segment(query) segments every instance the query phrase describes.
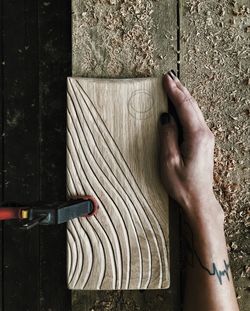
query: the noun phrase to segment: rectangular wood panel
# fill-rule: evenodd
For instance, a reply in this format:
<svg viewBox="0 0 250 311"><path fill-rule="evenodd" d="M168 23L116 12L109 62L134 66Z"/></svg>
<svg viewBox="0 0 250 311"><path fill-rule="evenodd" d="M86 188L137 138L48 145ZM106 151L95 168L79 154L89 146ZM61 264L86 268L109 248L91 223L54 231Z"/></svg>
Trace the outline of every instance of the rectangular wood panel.
<svg viewBox="0 0 250 311"><path fill-rule="evenodd" d="M70 289L153 289L169 287L169 259L168 252L169 248L168 217L168 197L160 182L158 174L157 143L158 136L157 129L159 115L167 109L165 96L163 92L160 78L124 79L98 79L68 78L67 144L67 184L69 197L81 196L86 194L93 195L97 200L100 207L96 216L74 220L68 223L68 283Z"/></svg>

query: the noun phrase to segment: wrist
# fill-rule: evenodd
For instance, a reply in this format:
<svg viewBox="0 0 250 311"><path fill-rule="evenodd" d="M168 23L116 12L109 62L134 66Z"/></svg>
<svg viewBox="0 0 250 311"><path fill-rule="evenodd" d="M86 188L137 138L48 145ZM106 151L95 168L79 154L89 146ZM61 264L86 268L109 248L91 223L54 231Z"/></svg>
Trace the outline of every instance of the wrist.
<svg viewBox="0 0 250 311"><path fill-rule="evenodd" d="M214 261L220 258L222 254L225 259L227 256L226 243L225 239L224 226L224 214L222 209L219 203L216 199L211 197L204 201L194 201L191 208L184 210L184 223L186 222L189 229L189 233L191 233L191 237L186 237L187 239L191 238L190 242L196 250L205 264L208 259L208 263L210 263L212 258L213 262Z"/></svg>
<svg viewBox="0 0 250 311"><path fill-rule="evenodd" d="M184 211L185 217L188 222L194 229L196 228L199 230L207 227L207 226L215 228L220 228L224 231L224 214L223 210L221 206L213 194L202 198L203 197L195 198L194 200L190 200L184 205L182 207Z"/></svg>

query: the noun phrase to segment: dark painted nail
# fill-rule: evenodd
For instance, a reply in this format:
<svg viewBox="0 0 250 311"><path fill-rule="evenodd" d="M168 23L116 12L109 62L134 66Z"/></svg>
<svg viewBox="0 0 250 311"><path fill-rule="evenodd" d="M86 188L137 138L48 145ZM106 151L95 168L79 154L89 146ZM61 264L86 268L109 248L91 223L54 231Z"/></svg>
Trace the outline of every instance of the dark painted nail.
<svg viewBox="0 0 250 311"><path fill-rule="evenodd" d="M168 73L169 77L170 77L174 80L173 76L176 76L175 72L173 71L175 70L170 70Z"/></svg>
<svg viewBox="0 0 250 311"><path fill-rule="evenodd" d="M168 124L170 121L170 115L167 113L162 113L160 117L160 123L163 125Z"/></svg>
<svg viewBox="0 0 250 311"><path fill-rule="evenodd" d="M177 76L174 70L171 70L171 73L175 76Z"/></svg>

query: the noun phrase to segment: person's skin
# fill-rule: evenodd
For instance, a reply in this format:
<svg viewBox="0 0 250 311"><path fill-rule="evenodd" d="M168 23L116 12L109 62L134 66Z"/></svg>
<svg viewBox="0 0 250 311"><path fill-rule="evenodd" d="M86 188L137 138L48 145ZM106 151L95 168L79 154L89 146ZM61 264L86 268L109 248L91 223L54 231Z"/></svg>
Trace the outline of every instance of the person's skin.
<svg viewBox="0 0 250 311"><path fill-rule="evenodd" d="M183 141L179 145L178 138L178 129L174 118L169 114L165 113L160 116L160 164L162 181L169 195L181 206L184 216L184 229L190 253L191 262L186 269L184 303L184 311L230 311L239 310L236 298L228 257L224 232L224 216L222 208L216 199L213 190L213 170L214 136L206 124L203 115L196 102L187 90L173 73L170 72L163 77L164 88L176 111L182 128Z"/></svg>

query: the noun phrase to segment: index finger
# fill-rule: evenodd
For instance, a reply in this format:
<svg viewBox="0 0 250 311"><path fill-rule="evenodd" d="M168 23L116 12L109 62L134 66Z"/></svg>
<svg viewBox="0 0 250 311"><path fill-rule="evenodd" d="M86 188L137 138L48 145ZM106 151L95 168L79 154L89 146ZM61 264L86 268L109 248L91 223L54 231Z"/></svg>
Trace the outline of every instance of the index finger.
<svg viewBox="0 0 250 311"><path fill-rule="evenodd" d="M203 115L196 102L189 92L181 83L178 78L172 75L170 76L171 72L170 74L164 75L163 81L164 87L174 106L178 115L181 125L185 131L194 132L202 127L206 126Z"/></svg>

